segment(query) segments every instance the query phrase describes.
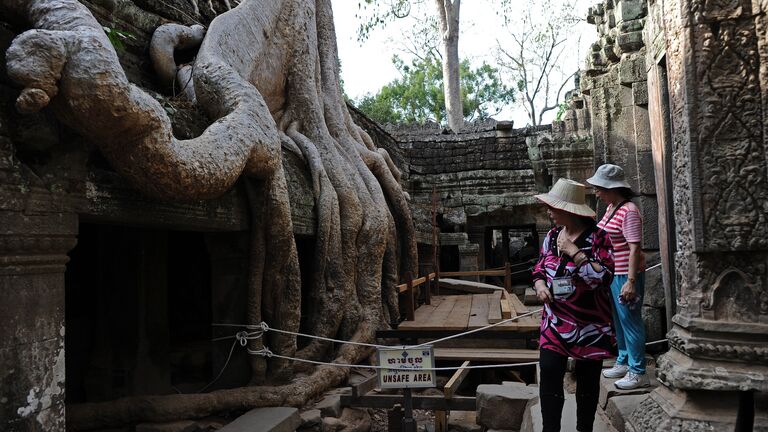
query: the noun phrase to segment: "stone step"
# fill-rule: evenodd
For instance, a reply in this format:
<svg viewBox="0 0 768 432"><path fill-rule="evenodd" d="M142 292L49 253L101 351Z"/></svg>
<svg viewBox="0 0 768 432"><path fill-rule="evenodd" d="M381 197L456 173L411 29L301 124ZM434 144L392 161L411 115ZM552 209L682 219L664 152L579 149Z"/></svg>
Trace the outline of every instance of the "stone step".
<svg viewBox="0 0 768 432"><path fill-rule="evenodd" d="M576 404L575 395L566 392L561 422L561 431L576 431ZM541 410L539 402L532 404L523 419L520 432L541 432L543 427L542 424ZM593 432L617 432L602 415L596 415L593 427Z"/></svg>
<svg viewBox="0 0 768 432"><path fill-rule="evenodd" d="M293 432L301 425L302 421L298 409L290 407L271 407L269 408L259 408L251 410L236 419L219 430L219 432Z"/></svg>
<svg viewBox="0 0 768 432"><path fill-rule="evenodd" d="M640 395L649 393L659 386L659 382L656 380L655 373L655 368L647 366L646 371L650 379L650 386L631 390L621 390L616 388L614 384L619 378L606 378L601 376L600 388L599 407L606 410L608 400L615 396L634 395Z"/></svg>
<svg viewBox="0 0 768 432"><path fill-rule="evenodd" d="M635 394L633 395L620 395L610 398L605 409L605 414L617 432L625 432L625 424L630 414L650 395L646 394Z"/></svg>

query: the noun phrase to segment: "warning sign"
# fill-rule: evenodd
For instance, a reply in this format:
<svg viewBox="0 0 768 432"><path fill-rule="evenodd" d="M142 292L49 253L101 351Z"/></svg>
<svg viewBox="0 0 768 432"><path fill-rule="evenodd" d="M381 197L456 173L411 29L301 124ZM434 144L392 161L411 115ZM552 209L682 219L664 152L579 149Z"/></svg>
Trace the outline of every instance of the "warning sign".
<svg viewBox="0 0 768 432"><path fill-rule="evenodd" d="M388 369L379 369L379 388L402 388L435 387L434 370L430 370L434 367L433 346L428 346L410 349L378 349L379 365Z"/></svg>

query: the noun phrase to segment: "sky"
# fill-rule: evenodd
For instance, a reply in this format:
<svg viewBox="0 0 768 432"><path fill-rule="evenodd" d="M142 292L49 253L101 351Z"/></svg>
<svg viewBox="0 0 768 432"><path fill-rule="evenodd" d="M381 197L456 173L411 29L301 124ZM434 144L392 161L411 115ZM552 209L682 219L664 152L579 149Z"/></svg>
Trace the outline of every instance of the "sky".
<svg viewBox="0 0 768 432"><path fill-rule="evenodd" d="M347 95L354 100L368 93L374 93L384 85L400 76L391 61L393 55L397 54L408 60L408 55L403 53L398 37L411 23L405 20L388 23L386 27L375 29L366 41L361 43L357 41L357 31L360 21L355 15L358 10L358 0L332 0L341 68L341 75ZM503 18L498 16L491 0L465 0L461 2L460 19L459 54L461 59L468 58L476 66L484 61L495 65L495 51L498 40L504 41L507 33L503 25ZM572 32L574 48L569 50L562 59L563 68L574 70L583 65L589 45L598 39L595 27L584 22L577 25ZM514 120L516 127L522 127L528 123L525 111L519 105L506 108L494 117L498 120ZM593 0L577 0L577 6L580 16L586 17L586 13ZM556 113L553 109L545 118L545 122L550 122ZM519 3L520 9L524 8L527 2L537 0L514 0ZM427 10L432 13L434 6L430 0ZM568 85L565 89L570 89L573 85ZM379 0L387 4L388 0Z"/></svg>

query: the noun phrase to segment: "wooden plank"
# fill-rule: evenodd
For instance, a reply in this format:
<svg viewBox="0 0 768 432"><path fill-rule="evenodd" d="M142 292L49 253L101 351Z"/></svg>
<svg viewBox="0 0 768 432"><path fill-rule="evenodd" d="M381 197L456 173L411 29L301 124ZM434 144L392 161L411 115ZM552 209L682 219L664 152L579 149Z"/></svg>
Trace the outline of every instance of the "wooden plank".
<svg viewBox="0 0 768 432"><path fill-rule="evenodd" d="M452 295L450 296L435 296L435 300L440 297L440 301L433 301L431 305L423 305L415 311L415 321L404 321L398 326L398 330L460 330L464 328L445 328L445 320L450 316L456 304L456 298L461 296Z"/></svg>
<svg viewBox="0 0 768 432"><path fill-rule="evenodd" d="M442 360L459 361L488 362L492 363L499 362L511 363L537 361L539 358L539 350L499 348L434 348L434 355L436 359Z"/></svg>
<svg viewBox="0 0 768 432"><path fill-rule="evenodd" d="M478 271L470 271L448 272L441 272L440 275L441 278L448 277L474 276L505 276L505 270L480 270Z"/></svg>
<svg viewBox="0 0 768 432"><path fill-rule="evenodd" d="M505 272L504 277L504 285L505 291L511 291L511 271L510 264L508 261L505 263L504 272Z"/></svg>
<svg viewBox="0 0 768 432"><path fill-rule="evenodd" d="M456 301L456 303L452 311L444 321L445 328L458 329L466 329L468 325L472 302L474 296L470 295L458 295Z"/></svg>
<svg viewBox="0 0 768 432"><path fill-rule="evenodd" d="M359 384L352 387L352 396L363 396L375 388L378 383L378 375L374 374Z"/></svg>
<svg viewBox="0 0 768 432"><path fill-rule="evenodd" d="M448 428L447 420L448 422L447 415L447 411L437 410L435 413L435 432L447 432Z"/></svg>
<svg viewBox="0 0 768 432"><path fill-rule="evenodd" d="M510 294L506 290L502 291L501 306L501 316L502 320L508 319L517 315L512 308L509 298Z"/></svg>
<svg viewBox="0 0 768 432"><path fill-rule="evenodd" d="M508 296L510 304L517 315L521 315L529 312L525 305L521 302L517 296L513 294L509 294L509 296Z"/></svg>
<svg viewBox="0 0 768 432"><path fill-rule="evenodd" d="M478 282L447 278L442 278L440 282L441 287L453 290L470 293L489 293L501 289L501 287L489 284Z"/></svg>
<svg viewBox="0 0 768 432"><path fill-rule="evenodd" d="M450 399L454 397L455 392L460 386L462 382L469 372L471 370L467 368L471 361L464 361L460 369L457 369L444 388L444 394L446 399Z"/></svg>
<svg viewBox="0 0 768 432"><path fill-rule="evenodd" d="M432 410L457 411L472 411L476 410L476 397L455 396L451 399L446 399L443 395L439 396L429 396L413 395L412 400L414 409ZM396 404L404 404L404 399L402 395L387 395L383 394L373 395L373 394L354 398L350 395L341 395L340 398L341 405L347 407L361 407L390 409Z"/></svg>
<svg viewBox="0 0 768 432"><path fill-rule="evenodd" d="M470 316L468 322L468 329L473 329L483 327L488 325L487 319L490 300L492 294L475 294L473 296L472 307L470 311Z"/></svg>
<svg viewBox="0 0 768 432"><path fill-rule="evenodd" d="M447 321L454 313L457 304L464 296L453 295L455 296L445 296L440 304L424 323L423 327L439 329L447 328Z"/></svg>
<svg viewBox="0 0 768 432"><path fill-rule="evenodd" d="M491 294L491 300L489 305L488 318L488 324L494 324L499 322L502 320L501 309L502 294L500 290L495 293Z"/></svg>

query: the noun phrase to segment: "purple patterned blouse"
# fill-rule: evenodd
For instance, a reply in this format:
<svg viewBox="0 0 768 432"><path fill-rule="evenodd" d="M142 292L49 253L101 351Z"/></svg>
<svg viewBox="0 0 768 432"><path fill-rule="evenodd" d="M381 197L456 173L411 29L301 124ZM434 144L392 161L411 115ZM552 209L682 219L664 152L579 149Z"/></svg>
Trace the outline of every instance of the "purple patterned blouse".
<svg viewBox="0 0 768 432"><path fill-rule="evenodd" d="M597 273L587 261L578 268L568 255L559 256L556 240L561 228L557 226L548 233L542 246L540 258L533 271L533 280L544 280L552 293L552 281L563 259L568 260L563 273L571 275L575 290L569 294L554 296L555 300L543 308L540 332L540 349L546 349L580 360L600 360L611 357L612 346L616 343L611 319L610 286L613 277L614 263L610 236L604 231L589 227L574 243L584 252L590 260L601 264L603 270Z"/></svg>

